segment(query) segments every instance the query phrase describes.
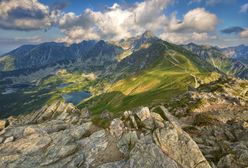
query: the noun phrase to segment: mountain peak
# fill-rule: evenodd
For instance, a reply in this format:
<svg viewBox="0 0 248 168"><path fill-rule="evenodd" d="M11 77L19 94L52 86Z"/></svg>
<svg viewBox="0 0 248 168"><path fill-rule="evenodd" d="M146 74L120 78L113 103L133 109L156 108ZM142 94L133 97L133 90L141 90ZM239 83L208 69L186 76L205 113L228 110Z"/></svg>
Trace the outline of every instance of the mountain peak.
<svg viewBox="0 0 248 168"><path fill-rule="evenodd" d="M142 37L147 38L151 38L155 37L154 33L152 31L149 30L145 31L142 35Z"/></svg>

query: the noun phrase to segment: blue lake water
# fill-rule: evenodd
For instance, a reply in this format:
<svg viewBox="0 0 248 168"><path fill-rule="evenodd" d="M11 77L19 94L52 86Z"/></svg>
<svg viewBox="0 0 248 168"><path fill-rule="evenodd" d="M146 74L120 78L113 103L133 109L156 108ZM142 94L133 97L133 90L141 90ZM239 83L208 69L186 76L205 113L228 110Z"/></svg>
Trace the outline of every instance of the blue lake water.
<svg viewBox="0 0 248 168"><path fill-rule="evenodd" d="M72 82L70 83L64 83L60 84L57 88L64 88L72 84Z"/></svg>
<svg viewBox="0 0 248 168"><path fill-rule="evenodd" d="M86 91L82 91L80 92L73 92L66 94L63 95L63 97L66 103L73 103L75 105L79 104L81 101L85 99L90 97L91 96L90 92Z"/></svg>

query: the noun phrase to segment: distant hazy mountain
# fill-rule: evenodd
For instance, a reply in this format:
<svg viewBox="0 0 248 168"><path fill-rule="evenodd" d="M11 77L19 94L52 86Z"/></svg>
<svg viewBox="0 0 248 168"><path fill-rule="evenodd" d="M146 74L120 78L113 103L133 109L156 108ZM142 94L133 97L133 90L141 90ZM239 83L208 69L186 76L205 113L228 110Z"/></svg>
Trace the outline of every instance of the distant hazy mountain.
<svg viewBox="0 0 248 168"><path fill-rule="evenodd" d="M121 52L121 48L103 41L95 42L97 41L84 41L78 44L73 44L69 46L63 43L56 43L54 42L44 43L37 45L25 45L18 48L10 52L5 54L0 57L0 71L8 71L24 69L37 68L63 61L76 61L77 59L81 59L84 61L91 57L106 56L113 60L113 56L115 56Z"/></svg>
<svg viewBox="0 0 248 168"><path fill-rule="evenodd" d="M202 58L206 60L214 66L225 73L234 75L237 77L243 78L247 79L248 77L248 73L247 75L248 69L248 46L241 45L241 46L225 48L220 48L211 46L199 45L192 43L190 43L182 46L185 48L196 54Z"/></svg>
<svg viewBox="0 0 248 168"><path fill-rule="evenodd" d="M223 48L222 50L224 54L230 57L237 59L241 59L248 60L248 46L242 45L238 45L240 46L233 47Z"/></svg>

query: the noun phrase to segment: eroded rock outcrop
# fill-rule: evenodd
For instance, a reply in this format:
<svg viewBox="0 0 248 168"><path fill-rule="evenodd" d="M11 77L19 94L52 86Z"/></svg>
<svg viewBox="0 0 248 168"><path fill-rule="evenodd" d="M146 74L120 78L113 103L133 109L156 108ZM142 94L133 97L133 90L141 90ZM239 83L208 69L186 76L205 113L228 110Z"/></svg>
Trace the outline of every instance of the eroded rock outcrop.
<svg viewBox="0 0 248 168"><path fill-rule="evenodd" d="M176 117L163 106L160 106L150 109L146 107L142 107L129 111L124 112L119 118L112 119L108 129L99 128L91 122L90 112L86 109L80 110L75 107L71 104L66 104L62 102L57 102L49 106L44 107L38 111L30 114L6 119L8 123L0 133L0 167L16 167L20 168L43 167L53 168L67 167L72 168L76 167L119 168L151 168L155 167L166 168L188 168L233 167L243 167L247 165L248 155L248 146L247 142L248 138L247 121L240 125L240 118L235 121L229 121L225 124L213 125L194 125L196 121L186 122L184 118ZM193 120L200 119L193 116Z"/></svg>

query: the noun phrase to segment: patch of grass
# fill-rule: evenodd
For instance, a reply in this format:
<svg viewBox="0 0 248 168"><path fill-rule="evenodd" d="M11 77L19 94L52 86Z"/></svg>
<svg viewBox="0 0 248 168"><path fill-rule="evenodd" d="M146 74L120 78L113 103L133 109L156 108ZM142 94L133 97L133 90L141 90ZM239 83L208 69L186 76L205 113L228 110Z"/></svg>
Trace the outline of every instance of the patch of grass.
<svg viewBox="0 0 248 168"><path fill-rule="evenodd" d="M99 116L101 115L93 115L95 116L91 117L91 120L93 124L103 128L108 128L110 124L110 122L113 120L109 119L103 119Z"/></svg>
<svg viewBox="0 0 248 168"><path fill-rule="evenodd" d="M7 56L0 57L0 70L3 71L10 71L15 69L15 58L12 57L7 55Z"/></svg>

